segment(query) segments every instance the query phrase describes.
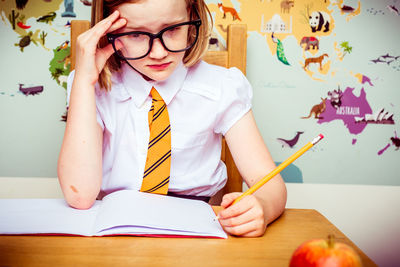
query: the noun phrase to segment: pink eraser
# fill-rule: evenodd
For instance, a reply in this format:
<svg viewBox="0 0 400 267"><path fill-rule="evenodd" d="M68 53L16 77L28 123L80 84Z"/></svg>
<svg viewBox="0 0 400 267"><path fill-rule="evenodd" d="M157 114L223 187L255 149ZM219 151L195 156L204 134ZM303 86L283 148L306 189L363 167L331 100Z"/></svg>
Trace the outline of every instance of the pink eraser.
<svg viewBox="0 0 400 267"><path fill-rule="evenodd" d="M325 137L321 134L319 134L320 138L323 139Z"/></svg>

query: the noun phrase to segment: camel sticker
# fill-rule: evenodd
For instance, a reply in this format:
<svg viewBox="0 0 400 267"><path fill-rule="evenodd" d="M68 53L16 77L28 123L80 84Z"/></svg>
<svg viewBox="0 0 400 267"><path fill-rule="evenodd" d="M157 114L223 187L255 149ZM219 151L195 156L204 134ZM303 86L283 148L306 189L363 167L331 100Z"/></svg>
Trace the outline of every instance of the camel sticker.
<svg viewBox="0 0 400 267"><path fill-rule="evenodd" d="M294 8L294 1L292 0L282 0L280 6L281 4L281 13L290 13L290 10L293 6Z"/></svg>

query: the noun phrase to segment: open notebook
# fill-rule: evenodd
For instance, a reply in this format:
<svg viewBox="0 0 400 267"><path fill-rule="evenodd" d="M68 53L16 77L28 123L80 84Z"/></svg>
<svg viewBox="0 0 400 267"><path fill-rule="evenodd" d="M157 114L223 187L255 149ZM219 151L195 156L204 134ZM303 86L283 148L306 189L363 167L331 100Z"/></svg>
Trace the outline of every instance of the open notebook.
<svg viewBox="0 0 400 267"><path fill-rule="evenodd" d="M202 201L185 199L160 195L144 193L128 190L122 190L110 194L100 201L96 201L92 208L85 210L79 210L72 208L62 199L0 199L0 234L16 235L25 234L47 234L93 236L122 235L157 236L179 236L228 238L217 220L214 220L215 214L210 205Z"/></svg>

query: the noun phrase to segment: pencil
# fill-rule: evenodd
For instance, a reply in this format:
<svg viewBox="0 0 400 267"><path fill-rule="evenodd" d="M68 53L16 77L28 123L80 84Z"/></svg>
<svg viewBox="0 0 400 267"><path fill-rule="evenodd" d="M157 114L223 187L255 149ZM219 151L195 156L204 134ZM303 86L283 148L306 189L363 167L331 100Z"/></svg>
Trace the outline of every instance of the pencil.
<svg viewBox="0 0 400 267"><path fill-rule="evenodd" d="M304 153L325 137L321 134L319 134L319 135L310 142L309 142L298 151L291 156L283 162L272 171L259 181L241 195L233 201L231 205L233 205L238 202L244 197L252 194L278 174L285 168L289 165ZM217 219L219 218L217 215Z"/></svg>

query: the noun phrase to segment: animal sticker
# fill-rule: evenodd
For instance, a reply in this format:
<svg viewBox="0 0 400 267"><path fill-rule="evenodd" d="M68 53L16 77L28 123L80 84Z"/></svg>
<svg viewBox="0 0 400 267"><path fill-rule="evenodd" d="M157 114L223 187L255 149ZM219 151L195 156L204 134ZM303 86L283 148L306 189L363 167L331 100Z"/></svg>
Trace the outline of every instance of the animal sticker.
<svg viewBox="0 0 400 267"><path fill-rule="evenodd" d="M314 57L306 58L305 63L303 68L304 68L305 71L308 68L309 64L314 63L315 63L319 64L320 68L321 71L322 69L322 62L326 56L327 57L328 57L328 53L327 55L326 53L318 57Z"/></svg>
<svg viewBox="0 0 400 267"><path fill-rule="evenodd" d="M343 3L345 1L343 0L339 0L335 3L331 3L339 8L341 15L346 15L346 21L348 21L352 18L360 14L361 12L361 0L358 0L358 6L356 7L347 5Z"/></svg>
<svg viewBox="0 0 400 267"><path fill-rule="evenodd" d="M328 95L329 100L333 108L337 109L341 106L342 102L343 93L340 89L340 87L339 86L337 90L330 91L327 93Z"/></svg>
<svg viewBox="0 0 400 267"><path fill-rule="evenodd" d="M241 20L238 14L238 13L235 9L231 7L227 7L222 4L223 3L218 3L219 10L220 9L223 13L223 19L227 18L226 17L226 13L230 13L232 15L232 19L234 20L238 19L240 22Z"/></svg>
<svg viewBox="0 0 400 267"><path fill-rule="evenodd" d="M25 95L35 95L40 93L43 92L43 86L37 86L27 87L23 87L23 84L19 84L19 91Z"/></svg>
<svg viewBox="0 0 400 267"><path fill-rule="evenodd" d="M327 98L321 98L322 102L319 104L314 105L310 111L309 115L306 117L301 117L302 119L306 119L311 118L314 114L314 118L317 119L323 119L323 117L319 116L325 111L326 107L326 102Z"/></svg>
<svg viewBox="0 0 400 267"><path fill-rule="evenodd" d="M309 22L311 29L313 33L319 31L327 32L329 31L330 23L330 15L325 12L321 11L313 11L309 17Z"/></svg>
<svg viewBox="0 0 400 267"><path fill-rule="evenodd" d="M46 15L42 16L37 19L37 23L38 22L49 24L51 25L51 24L54 20L56 18L56 14L55 12L51 12Z"/></svg>
<svg viewBox="0 0 400 267"><path fill-rule="evenodd" d="M282 145L282 147L286 147L293 148L297 143L299 141L300 135L304 133L303 131L297 131L295 136L291 139L289 139L277 138L278 142L280 142Z"/></svg>
<svg viewBox="0 0 400 267"><path fill-rule="evenodd" d="M92 1L90 0L91 1L87 0L79 0L86 6L91 6L92 5Z"/></svg>
<svg viewBox="0 0 400 267"><path fill-rule="evenodd" d="M14 44L15 46L19 46L20 47L20 51L23 52L25 47L29 46L32 41L36 46L37 44L33 37L32 39L33 33L32 31L29 31L27 35L23 35L18 38L21 38L19 42Z"/></svg>
<svg viewBox="0 0 400 267"><path fill-rule="evenodd" d="M400 139L397 135L397 133L396 131L394 132L395 136L390 138L391 144L390 142L383 148L376 153L380 156L392 145L396 146L395 147L395 151L398 151L400 147Z"/></svg>
<svg viewBox="0 0 400 267"><path fill-rule="evenodd" d="M387 5L387 9L391 12L397 15L400 15L399 9L394 5Z"/></svg>
<svg viewBox="0 0 400 267"><path fill-rule="evenodd" d="M281 13L290 13L290 10L293 6L294 8L294 1L292 0L282 0L280 6L281 4Z"/></svg>
<svg viewBox="0 0 400 267"><path fill-rule="evenodd" d="M400 56L394 56L387 53L387 54L379 56L378 58L371 60L370 61L376 64L379 63L387 63L385 64L389 65L395 61L397 61L400 57Z"/></svg>
<svg viewBox="0 0 400 267"><path fill-rule="evenodd" d="M20 10L24 9L28 1L29 0L17 0L15 1L16 3L16 7Z"/></svg>
<svg viewBox="0 0 400 267"><path fill-rule="evenodd" d="M283 45L281 41L273 35L275 34L273 33L272 32L271 37L273 42L276 43L277 43L277 48L276 53L279 61L286 65L290 65L285 55Z"/></svg>
<svg viewBox="0 0 400 267"><path fill-rule="evenodd" d="M319 41L316 37L310 36L308 37L303 37L300 42L300 46L305 48L303 49L306 51L308 51L311 47L311 49L315 49L319 50Z"/></svg>

